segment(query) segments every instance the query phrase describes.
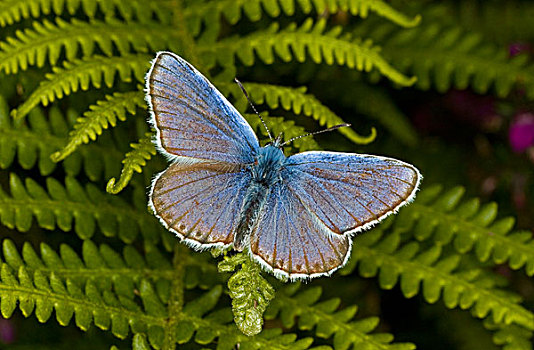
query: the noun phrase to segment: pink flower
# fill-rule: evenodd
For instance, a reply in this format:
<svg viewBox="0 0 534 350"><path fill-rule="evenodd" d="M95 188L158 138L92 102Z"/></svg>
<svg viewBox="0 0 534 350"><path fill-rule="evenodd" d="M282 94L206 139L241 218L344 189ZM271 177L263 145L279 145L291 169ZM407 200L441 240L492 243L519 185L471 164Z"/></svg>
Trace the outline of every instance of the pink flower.
<svg viewBox="0 0 534 350"><path fill-rule="evenodd" d="M528 53L532 51L532 47L528 44L526 43L516 42L518 43L514 43L510 44L508 48L510 57L513 57L519 55L523 53Z"/></svg>
<svg viewBox="0 0 534 350"><path fill-rule="evenodd" d="M12 322L8 320L0 318L0 343L7 344L13 343L15 341L16 335L16 331L14 326Z"/></svg>
<svg viewBox="0 0 534 350"><path fill-rule="evenodd" d="M509 136L510 144L514 152L521 153L527 150L530 146L534 145L534 114L528 112L519 114L515 117L509 129Z"/></svg>

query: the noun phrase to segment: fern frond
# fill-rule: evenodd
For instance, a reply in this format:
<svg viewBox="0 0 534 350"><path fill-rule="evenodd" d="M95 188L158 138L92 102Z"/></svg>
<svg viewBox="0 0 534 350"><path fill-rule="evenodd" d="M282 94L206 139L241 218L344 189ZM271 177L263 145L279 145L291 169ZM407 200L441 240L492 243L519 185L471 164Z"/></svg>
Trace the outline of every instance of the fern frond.
<svg viewBox="0 0 534 350"><path fill-rule="evenodd" d="M319 122L319 125L329 127L346 123L342 119L319 101L312 94L306 94L306 87L295 88L268 84L254 83L243 83L247 91L250 95L255 104L267 104L272 110L281 107L286 110L291 110L297 115L303 114L310 117ZM364 136L358 135L355 131L350 128L341 128L337 130L354 143L361 144L367 144L373 141L376 137L376 131L373 127L369 136ZM243 94L236 84L218 84L227 95L233 95L234 99L238 100L243 98Z"/></svg>
<svg viewBox="0 0 534 350"><path fill-rule="evenodd" d="M163 232L168 234L154 217L147 212L140 212L125 204L120 198L104 194L93 185L89 185L84 189L75 179L67 177L64 186L51 177L46 178L46 190L29 177L23 183L17 175L11 174L9 179L10 195L1 190L0 195L0 220L3 225L24 232L30 229L34 216L39 227L49 230L53 230L57 227L64 231L74 231L82 239L87 239L93 236L97 226L105 236L117 236L125 242L132 242L140 231L145 240L157 242Z"/></svg>
<svg viewBox="0 0 534 350"><path fill-rule="evenodd" d="M53 13L58 16L66 12L73 16L80 7L84 14L93 20L98 9L103 13L106 18L114 18L117 10L124 19L129 20L135 17L142 22L146 22L150 20L153 14L157 14L160 20L165 20L168 22L169 15L164 1L154 1L132 0L128 1L116 0L97 1L93 0L5 0L0 3L0 26L3 27L20 21L24 19L35 18Z"/></svg>
<svg viewBox="0 0 534 350"><path fill-rule="evenodd" d="M494 323L510 324L514 323L534 331L534 314L519 304L520 298L508 292L498 289L501 282L496 275L486 273L479 269L459 269L461 259L459 255L452 255L442 256L442 247L437 245L421 252L418 243L414 242L401 246L401 237L398 229L384 235L383 225L366 234L357 236L354 243L359 248L354 250L348 265L343 273L350 273L357 265L359 274L364 277L373 277L377 275L380 287L384 289L391 289L400 281L400 287L405 297L410 298L422 292L424 299L431 304L442 298L446 307L451 308L471 309L473 314L479 318L484 318L490 314Z"/></svg>
<svg viewBox="0 0 534 350"><path fill-rule="evenodd" d="M241 0L237 1L233 0L222 0L224 1L196 2L185 9L184 15L188 20L188 26L192 34L196 36L200 33L203 24L207 26L213 25L213 20L218 21L221 14L231 24L235 24L241 19L243 14L251 21L259 21L262 17L264 12L271 17L275 18L280 16L282 13L287 16L294 16L297 5L304 14L309 14L314 10L319 14L328 12L335 13L339 11L348 12L354 16L358 15L363 18L367 17L369 12L373 12L403 27L412 27L417 25L422 20L420 16L410 18L390 6L387 2L380 0L356 0L352 1L336 0L321 1L305 0Z"/></svg>
<svg viewBox="0 0 534 350"><path fill-rule="evenodd" d="M117 295L111 292L100 292L92 282L87 282L82 288L68 280L64 282L52 273L49 279L37 271L31 275L23 265L15 272L5 263L1 265L0 276L0 304L3 317L7 318L11 316L18 305L24 316L28 316L34 313L39 322L46 322L55 310L57 322L62 325L68 325L73 318L76 326L85 331L93 324L102 330L110 330L117 338L125 339L131 329L133 334L144 333L148 336L150 343L159 347L164 340L163 336L168 318L165 305L158 296L153 285L144 279L139 282L139 301ZM188 317L194 321L205 321L199 317L213 308L221 293L222 288L218 286L191 303L198 304L202 302L200 312L196 315L188 310L180 316L184 318Z"/></svg>
<svg viewBox="0 0 534 350"><path fill-rule="evenodd" d="M157 284L160 291L169 290L175 275L174 268L163 254L157 247L145 241L143 255L130 245L126 245L121 255L107 245L96 246L91 240L84 240L80 256L71 247L65 244L61 245L58 253L45 243L41 243L39 255L28 242L24 243L20 254L12 241L7 239L2 242L2 250L5 262L16 272L22 266L31 274L38 272L48 277L54 275L64 281L68 279L79 286L83 286L88 282L92 283L101 291L113 291L118 295L131 299L135 298L135 288L143 278ZM180 254L187 278L183 281L185 289L191 289L199 286L204 289L210 289L217 283L221 282L215 266L209 256L196 254L192 256L183 249ZM190 283L202 277L202 283Z"/></svg>
<svg viewBox="0 0 534 350"><path fill-rule="evenodd" d="M134 91L123 93L115 93L111 96L106 96L106 100L97 101L95 105L90 106L89 110L84 113L83 117L77 119L77 122L69 135L68 143L61 150L56 152L51 155L51 159L55 162L59 162L75 151L79 145L87 143L91 140L96 140L97 136L102 134L102 129L107 129L108 126L115 127L117 120L125 121L127 113L135 116L137 107L146 109L146 104L144 100L144 94L139 91Z"/></svg>
<svg viewBox="0 0 534 350"><path fill-rule="evenodd" d="M156 51L165 48L176 48L178 38L173 35L173 30L167 26L153 23L147 24L140 24L133 26L127 23L114 20L106 22L95 20L88 22L72 19L70 23L57 17L54 24L46 19L41 22L33 22L33 29L28 29L16 32L15 37L8 37L5 42L0 43L0 69L8 73L17 73L19 69L24 70L29 66L42 67L48 59L51 65L55 65L64 49L67 61L73 61L79 53L80 46L84 57L90 56L94 51L96 43L105 56L112 56L114 47L123 55L130 53L130 47L139 52Z"/></svg>
<svg viewBox="0 0 534 350"><path fill-rule="evenodd" d="M313 342L311 338L297 339L293 334L282 334L281 329L270 329L258 336L250 338L242 334L231 324L232 316L228 308L213 311L222 293L221 285L216 285L207 292L189 302L176 299L183 291L183 261L181 253L175 253L172 266L167 262L166 271L173 274L171 287L151 282L148 278L142 277L135 283L135 294L131 284L125 292L123 286L118 289L101 288L96 281L89 279L75 281L68 276L61 276L53 270L66 271L66 267L57 254L46 253L41 260L33 256L34 252L26 244L21 257L10 241L4 241L3 250L5 262L0 258L0 308L3 318L9 318L18 307L26 317L33 313L40 322L47 322L54 311L59 324L68 325L73 318L75 323L81 330L86 330L93 324L102 330L110 330L112 334L119 338L124 339L130 331L134 334L134 342L155 348L169 348L174 345L189 342L193 337L196 342L204 345L216 341L221 348L232 348L239 344L243 347L254 349L308 349ZM72 268L74 273L87 262L73 255L72 249L62 248L61 258L76 265ZM101 253L94 249L94 245L88 243L90 252L85 252L90 264L96 263L95 270L108 263L90 255ZM133 248L129 248L125 260L132 260L137 263L139 254ZM122 263L117 264L116 256L108 251L101 256L108 256L116 268L123 269ZM154 265L149 274L158 270L158 265ZM35 265L27 267L23 258Z"/></svg>
<svg viewBox="0 0 534 350"><path fill-rule="evenodd" d="M37 163L41 175L46 176L53 172L57 165L49 157L55 150L63 147L67 141L68 130L71 123L73 112L69 111L65 117L56 107L51 109L47 119L40 109L35 109L31 112L26 120L19 120L13 121L9 116L9 111L4 99L0 97L0 168L5 169L9 168L15 161L25 169L33 169ZM82 171L93 181L110 176L120 170L120 161L122 157L122 153L116 149L114 142L109 137L103 139L101 143L88 145L80 148L78 152L61 164L68 176L76 176Z"/></svg>
<svg viewBox="0 0 534 350"><path fill-rule="evenodd" d="M104 85L108 87L113 87L117 74L121 82L132 82L132 74L138 82L144 82L144 75L148 69L149 65L150 57L145 55L126 55L119 57L108 57L96 55L89 58L77 59L71 62L67 61L64 64L64 68L52 67L53 73L49 73L45 75L45 79L40 83L38 88L16 109L11 112L12 117L17 118L22 118L31 110L40 103L46 106L56 99L60 99L73 93L79 90L85 91L89 89L91 85L95 88L100 88Z"/></svg>
<svg viewBox="0 0 534 350"><path fill-rule="evenodd" d="M283 140L286 141L292 138L306 134L307 132L303 127L297 126L293 120L287 120L283 117L269 116L267 113L263 112L262 117L270 131L275 135L283 134ZM315 140L312 136L298 139L291 143L291 146L300 151L315 150L321 149L320 145ZM261 134L266 138L268 135L265 128L256 114L244 114L247 121L256 132L257 134Z"/></svg>
<svg viewBox="0 0 534 350"><path fill-rule="evenodd" d="M425 19L433 20L436 16L440 16L445 13L450 14L450 22L459 24L467 30L481 33L485 37L493 41L503 45L508 45L515 42L526 42L531 41L534 37L534 31L529 20L534 16L534 7L531 2L515 1L507 1L503 2L480 3L476 2L461 2L456 6L434 6L427 9L423 9Z"/></svg>
<svg viewBox="0 0 534 350"><path fill-rule="evenodd" d="M216 61L222 66L233 65L234 57L238 57L245 65L252 65L256 59L255 53L261 61L267 64L273 63L276 56L286 62L294 59L299 62L307 61L306 51L313 62L318 64L324 62L329 65L337 64L362 71L369 72L374 68L392 81L403 86L411 86L417 79L407 77L391 66L382 56L379 52L380 48L376 46L369 40L363 41L359 39L341 38L342 31L341 27L335 27L326 33L326 20L320 20L314 25L312 19L307 19L299 28L294 23L281 30L278 24L274 22L268 29L256 32L248 36L242 37L225 39L218 42L200 45L197 50L204 55L210 66Z"/></svg>
<svg viewBox="0 0 534 350"><path fill-rule="evenodd" d="M493 338L493 342L497 345L503 346L503 349L518 350L532 350L532 345L531 340L533 333L532 331L518 326L513 324L504 326L496 324L490 321L488 322L484 322L484 326L489 329L495 331Z"/></svg>
<svg viewBox="0 0 534 350"><path fill-rule="evenodd" d="M106 191L112 194L116 194L123 190L127 186L135 172L142 173L142 167L146 165L146 161L152 158L156 153L156 149L152 141L153 135L152 133L148 133L136 143L130 145L133 150L127 153L122 162L124 164L118 183L115 178L111 178L108 182L106 187Z"/></svg>
<svg viewBox="0 0 534 350"><path fill-rule="evenodd" d="M408 118L403 114L395 104L391 97L377 87L367 84L352 82L349 87L343 87L344 92L339 91L339 98L345 105L353 108L362 114L376 120L385 128L397 139L401 142L407 145L412 146L417 143L417 135L415 130Z"/></svg>
<svg viewBox="0 0 534 350"><path fill-rule="evenodd" d="M478 93L485 93L493 86L497 96L504 97L508 95L515 86L524 88L528 97L534 99L534 67L525 55L510 58L507 50L489 43L484 42L482 37L477 33L464 31L461 27L444 25L431 21L413 29L398 31L392 26L385 24L378 25L369 30L369 24L363 24L357 34L371 36L382 43L383 49L383 56L401 66L401 71L414 74L417 78L417 87L427 90L433 85L439 92L445 92L451 88L464 89L470 87Z"/></svg>
<svg viewBox="0 0 534 350"><path fill-rule="evenodd" d="M224 260L218 264L218 268L219 272L232 272L238 269L228 280L228 284L229 294L232 299L232 311L234 315L234 320L238 328L246 335L251 336L259 334L262 330L263 322L263 314L269 303L274 297L274 288L262 277L260 267L245 254L241 253L230 257L225 256Z"/></svg>
<svg viewBox="0 0 534 350"><path fill-rule="evenodd" d="M418 200L400 213L399 212L397 226L406 231L412 230L414 237L418 240L425 240L431 238L439 245L445 245L452 241L455 249L461 253L465 253L474 249L477 258L483 262L487 261L491 258L495 264L507 263L513 269L519 269L525 265L525 271L528 276L534 275L534 240L530 231L512 231L515 221L511 216L497 220L497 203L489 203L482 206L477 198L461 201L466 189L458 187L444 192L438 185L424 190L418 196Z"/></svg>
<svg viewBox="0 0 534 350"><path fill-rule="evenodd" d="M286 328L292 328L295 324L295 319L298 318L298 328L304 331L309 331L315 329L316 336L327 339L333 336L334 349L343 349L356 348L391 350L402 350L415 349L415 345L411 343L390 343L394 340L392 335L383 333L373 334L370 333L377 328L379 321L378 317L370 317L358 320L354 320L358 307L354 305L339 310L340 301L339 297L319 302L322 292L321 287L311 287L297 294L300 284L293 284L277 291L277 295L267 310L266 315L267 320L279 317Z"/></svg>

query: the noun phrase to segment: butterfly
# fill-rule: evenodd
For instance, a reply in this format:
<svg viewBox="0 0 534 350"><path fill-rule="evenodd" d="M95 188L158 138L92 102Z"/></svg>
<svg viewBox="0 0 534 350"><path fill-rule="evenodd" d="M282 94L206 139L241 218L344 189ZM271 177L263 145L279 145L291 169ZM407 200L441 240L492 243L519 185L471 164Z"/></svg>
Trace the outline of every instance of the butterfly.
<svg viewBox="0 0 534 350"><path fill-rule="evenodd" d="M352 246L352 235L369 228L414 199L421 180L421 173L414 166L392 158L359 154L319 151L304 152L285 157L280 137L262 148L250 125L220 92L198 71L189 63L172 52L158 52L146 77L146 99L150 108L150 122L157 132L155 142L158 149L170 162L168 168L153 179L149 195L149 206L165 227L176 234L186 244L198 250L216 247L230 247L247 253L266 270L283 280L308 279L331 274L348 262Z"/></svg>

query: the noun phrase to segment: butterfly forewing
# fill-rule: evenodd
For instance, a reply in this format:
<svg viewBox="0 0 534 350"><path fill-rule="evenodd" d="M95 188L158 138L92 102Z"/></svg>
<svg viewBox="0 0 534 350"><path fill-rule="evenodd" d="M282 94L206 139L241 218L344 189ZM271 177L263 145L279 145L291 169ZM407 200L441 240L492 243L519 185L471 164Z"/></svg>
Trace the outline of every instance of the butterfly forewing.
<svg viewBox="0 0 534 350"><path fill-rule="evenodd" d="M330 152L306 152L290 156L281 175L286 181L290 192L299 199L310 213L334 234L354 233L367 228L382 219L413 199L419 184L421 176L416 168L408 164L394 159L375 156Z"/></svg>
<svg viewBox="0 0 534 350"><path fill-rule="evenodd" d="M195 158L204 160L239 164L252 162L259 146L257 138L252 129L245 120L217 89L200 73L187 62L175 54L168 52L160 52L155 59L147 76L147 98L152 110L152 122L158 132L157 140L159 145L170 158L174 156Z"/></svg>
<svg viewBox="0 0 534 350"><path fill-rule="evenodd" d="M264 266L278 277L282 276L294 279L310 278L329 274L345 264L350 252L351 242L348 236L330 234L326 228L318 223L313 215L289 189L285 182L278 182L271 190L268 196L259 220L252 231L250 239L250 250L254 257Z"/></svg>

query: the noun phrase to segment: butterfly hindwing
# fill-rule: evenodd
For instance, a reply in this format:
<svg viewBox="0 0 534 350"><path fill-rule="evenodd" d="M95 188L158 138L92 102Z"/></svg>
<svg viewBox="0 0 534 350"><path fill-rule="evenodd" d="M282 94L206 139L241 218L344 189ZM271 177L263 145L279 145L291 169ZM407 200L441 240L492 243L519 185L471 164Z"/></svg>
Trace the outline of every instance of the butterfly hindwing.
<svg viewBox="0 0 534 350"><path fill-rule="evenodd" d="M317 152L300 153L289 157L282 172L282 177L287 180L287 185L291 193L296 196L313 216L334 234L356 233L371 226L390 214L396 212L399 208L413 199L421 178L419 171L411 165L394 159L376 156L331 152Z"/></svg>
<svg viewBox="0 0 534 350"><path fill-rule="evenodd" d="M235 230L246 191L250 182L250 174L236 169L235 173L230 171L222 172L212 165L200 162L191 164L174 163L170 165L168 169L157 176L152 185L150 202L154 212L166 227L174 232L187 243L196 248L203 248L215 245L222 245L227 246L233 242Z"/></svg>
<svg viewBox="0 0 534 350"><path fill-rule="evenodd" d="M250 235L250 252L256 260L278 277L287 277L293 280L297 279L317 277L323 275L328 275L346 263L351 247L350 237L330 234L327 229L318 223L313 216L294 194L290 192L289 188L285 182L278 182L270 191L259 219Z"/></svg>
<svg viewBox="0 0 534 350"><path fill-rule="evenodd" d="M246 121L218 90L199 72L187 62L178 56L170 52L159 52L153 62L146 80L147 99L152 111L152 123L158 132L157 139L158 146L170 158L185 157L211 161L239 164L252 162L259 146L258 140L252 129Z"/></svg>

